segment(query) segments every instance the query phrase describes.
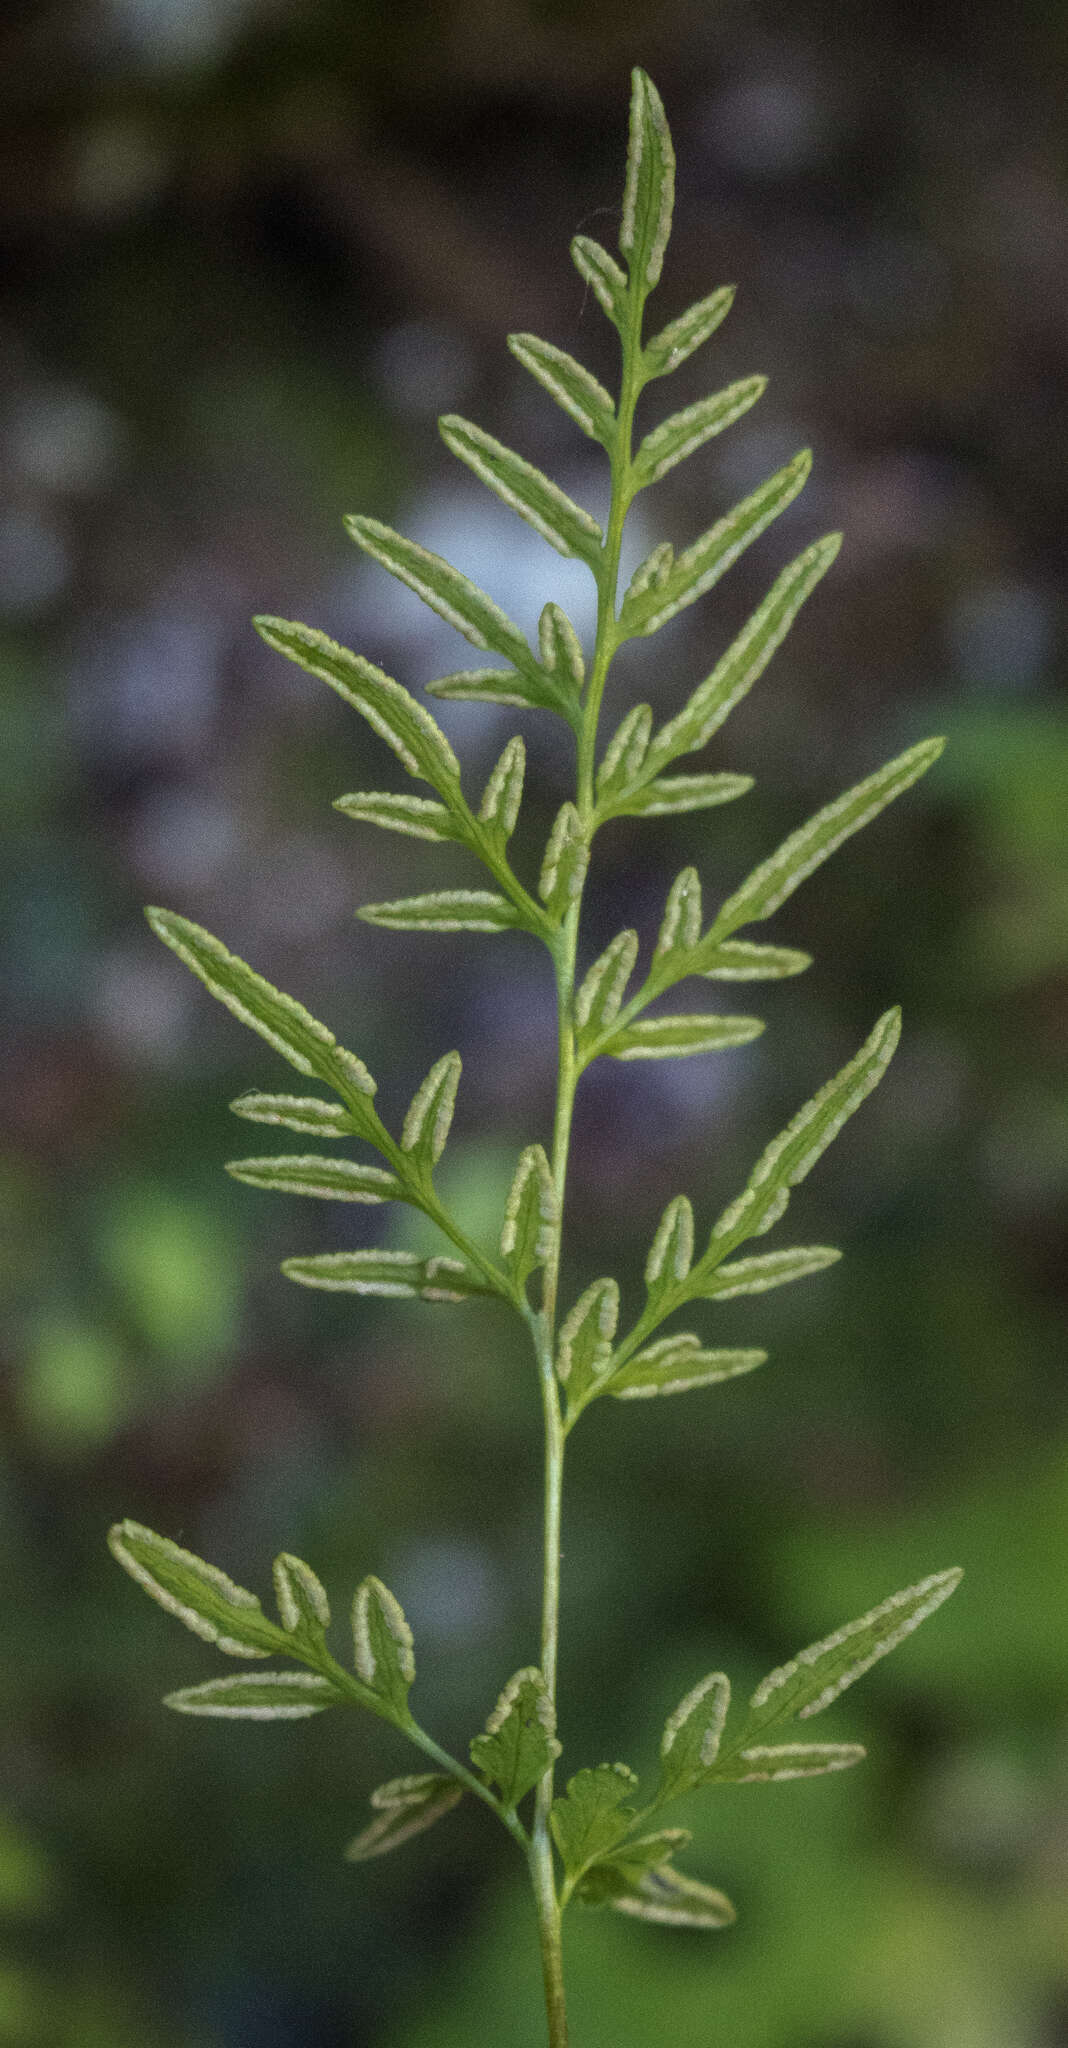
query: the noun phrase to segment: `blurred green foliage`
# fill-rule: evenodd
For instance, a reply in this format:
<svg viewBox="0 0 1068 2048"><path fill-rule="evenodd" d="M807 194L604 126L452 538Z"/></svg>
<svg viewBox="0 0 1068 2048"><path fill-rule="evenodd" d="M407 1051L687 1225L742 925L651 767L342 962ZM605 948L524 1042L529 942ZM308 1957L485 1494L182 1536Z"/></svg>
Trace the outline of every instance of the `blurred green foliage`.
<svg viewBox="0 0 1068 2048"><path fill-rule="evenodd" d="M647 62L663 90L686 170L667 292L679 307L732 276L738 306L676 402L757 368L773 374L761 411L657 502L679 540L810 435L817 470L793 517L798 542L843 524L843 560L711 765L757 774L755 795L709 825L701 872L727 886L827 796L926 730L951 739L939 769L778 921L817 967L769 996L761 1044L672 1076L594 1071L580 1103L571 1294L609 1265L636 1284L653 1220L681 1186L714 1211L784 1119L897 998L907 1033L891 1078L804 1189L805 1237L844 1245L840 1268L759 1308L771 1365L734 1388L594 1417L575 1438L565 1548L565 1765L619 1752L640 1768L659 1712L716 1663L744 1676L941 1561L969 1570L952 1606L835 1713L834 1734L870 1740L874 1761L848 1778L695 1804L696 1867L739 1899L739 1928L705 1940L574 1915L569 1968L581 2048L729 2040L732 2048L1055 2048L1068 2040L1068 1721L1065 1716L1068 1423L1064 1390L1068 929L1062 558L1068 389L1063 375L1064 7L831 10L819 0L745 8L420 4L406 9L104 0L9 11L0 66L3 456L10 485L0 523L6 1137L0 1168L0 1313L6 1346L0 1515L5 1653L0 1670L0 2043L22 2048L410 2048L541 2040L530 1908L488 1819L463 1812L368 1875L340 1861L370 1785L406 1766L383 1729L188 1727L158 1710L160 1694L208 1675L202 1658L118 1578L102 1544L113 1516L132 1512L256 1584L282 1545L309 1555L340 1605L363 1572L380 1571L407 1606L440 1738L460 1747L533 1643L539 1487L535 1391L497 1312L312 1301L277 1277L282 1255L347 1242L346 1223L236 1187L218 1169L247 1146L224 1104L279 1074L155 947L139 916L146 897L199 917L346 1035L379 1074L391 1114L448 1045L465 1054L451 1190L477 1230L490 1227L518 1144L543 1135L552 1070L550 990L524 941L470 941L462 953L351 926L355 902L426 886L422 858L330 814L329 798L381 776L382 756L342 710L270 661L246 622L255 609L309 617L417 686L456 659L348 548L339 515L367 510L452 553L526 624L561 576L448 466L432 416L457 405L584 494L588 457L526 392L501 343L508 326L544 331L610 376L565 243L618 197L626 69ZM620 664L620 699L673 704L709 666L783 559L770 540L651 657ZM670 822L606 829L594 923L650 927L693 831ZM560 800L552 745L531 726L531 845ZM459 706L448 718L488 768L508 728ZM717 1342L752 1342L742 1302L717 1316Z"/></svg>

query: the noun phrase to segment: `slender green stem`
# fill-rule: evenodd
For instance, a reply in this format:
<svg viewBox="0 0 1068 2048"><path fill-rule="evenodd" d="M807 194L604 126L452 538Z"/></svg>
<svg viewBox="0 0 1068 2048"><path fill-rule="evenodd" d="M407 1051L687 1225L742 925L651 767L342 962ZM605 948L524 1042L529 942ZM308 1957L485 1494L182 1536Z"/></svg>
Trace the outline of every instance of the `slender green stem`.
<svg viewBox="0 0 1068 2048"><path fill-rule="evenodd" d="M444 1772L455 1778L470 1792L479 1798L496 1814L523 1849L528 1850L529 1839L523 1825L513 1809L504 1807L488 1787L465 1766L442 1748L413 1720L405 1730L411 1740L430 1759L438 1764Z"/></svg>
<svg viewBox="0 0 1068 2048"><path fill-rule="evenodd" d="M610 662L618 644L616 607L623 526L633 491L631 471L631 435L635 405L641 386L641 325L644 294L636 285L631 291L627 329L623 337L623 370L616 434L611 456L611 510L597 578L598 608L595 643L579 738L577 808L588 839L595 828L594 770L599 713ZM544 1273L542 1310L529 1313L543 1404L545 1450L541 1670L555 1711L559 1627L562 1493L565 1429L553 1362L562 1228ZM550 2048L567 2048L568 2036L561 1945L561 1898L557 1894L549 1819L554 1793L554 1768L551 1764L538 1784L528 1856L537 1907ZM558 1071L551 1168L562 1219L564 1206L575 1092L580 1070L576 1052L574 993L582 892L578 894L552 947L556 976L558 1017Z"/></svg>

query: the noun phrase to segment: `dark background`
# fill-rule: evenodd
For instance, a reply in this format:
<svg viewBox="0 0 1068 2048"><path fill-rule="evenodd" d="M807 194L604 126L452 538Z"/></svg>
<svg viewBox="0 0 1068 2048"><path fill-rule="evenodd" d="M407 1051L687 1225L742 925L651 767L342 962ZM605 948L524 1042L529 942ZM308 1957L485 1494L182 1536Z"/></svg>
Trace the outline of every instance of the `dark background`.
<svg viewBox="0 0 1068 2048"><path fill-rule="evenodd" d="M577 1913L568 1921L575 2038L582 2048L1062 2048L1068 2039L1068 1723L1065 1718L1068 1425L1064 1392L1068 736L1061 712L1068 426L1068 186L1064 6L403 4L276 0L8 4L0 49L2 787L8 873L3 1251L3 1729L0 1768L0 2041L14 2048L535 2048L542 2034L531 1912L511 1843L467 1808L396 1857L356 1870L339 1858L376 1781L412 1766L397 1739L357 1716L247 1730L168 1717L157 1699L219 1661L142 1599L107 1559L104 1529L124 1512L182 1539L263 1592L275 1550L308 1555L344 1612L356 1578L378 1571L405 1601L420 1648L419 1712L456 1749L536 1642L540 1442L533 1374L503 1313L312 1298L277 1276L284 1253L370 1239L375 1212L321 1210L235 1186L220 1167L257 1143L225 1110L242 1086L286 1087L287 1071L200 992L142 923L144 899L196 916L328 1020L371 1065L395 1121L429 1062L455 1043L467 1063L445 1181L478 1230L493 1233L517 1146L546 1133L554 1072L548 963L529 940L403 938L353 925L356 902L478 876L457 857L349 825L328 800L402 779L374 737L326 692L266 652L247 623L257 609L310 619L418 687L472 655L345 541L341 514L368 510L452 556L529 628L549 595L591 624L582 582L445 455L433 417L459 408L601 507L604 466L503 348L509 327L538 330L615 378L609 332L566 257L576 228L615 242L631 62L645 63L663 91L680 158L677 228L654 309L663 321L727 278L741 289L722 334L650 399L647 419L757 368L773 378L759 410L642 500L646 539L687 540L803 443L815 447L813 482L713 597L619 660L615 702L679 703L794 551L839 524L847 546L771 671L707 756L759 779L736 810L604 831L591 898L590 952L624 922L651 933L670 875L696 857L712 901L810 810L918 736L948 733L945 761L800 893L769 934L817 954L808 977L757 991L766 1037L723 1058L593 1072L580 1098L566 1298L608 1269L633 1288L662 1201L686 1187L706 1227L768 1137L900 998L907 1032L891 1075L796 1200L786 1241L843 1243L847 1260L808 1285L708 1314L720 1341L770 1344L762 1374L682 1402L598 1408L575 1437L567 1502L562 1693L566 1767L619 1755L648 1768L663 1712L718 1664L744 1682L805 1641L932 1568L968 1567L955 1602L820 1726L872 1746L853 1776L695 1801L690 1866L738 1898L738 1929L700 1938ZM522 857L531 861L572 773L562 726L463 706L446 716L475 787L517 726L532 753Z"/></svg>

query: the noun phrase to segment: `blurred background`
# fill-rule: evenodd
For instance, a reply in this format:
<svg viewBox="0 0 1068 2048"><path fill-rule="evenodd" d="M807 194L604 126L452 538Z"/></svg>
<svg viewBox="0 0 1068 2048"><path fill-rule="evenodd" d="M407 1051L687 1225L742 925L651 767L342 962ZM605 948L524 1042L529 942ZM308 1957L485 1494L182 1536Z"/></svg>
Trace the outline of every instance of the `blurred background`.
<svg viewBox="0 0 1068 2048"><path fill-rule="evenodd" d="M849 1256L823 1278L701 1318L717 1342L769 1344L764 1372L686 1401L599 1407L573 1439L567 1512L562 1686L567 1766L618 1756L650 1769L661 1716L711 1667L745 1680L928 1569L964 1564L963 1592L820 1726L871 1743L871 1762L842 1780L726 1791L693 1804L691 1868L736 1896L738 1929L702 1938L574 1913L568 1949L580 2048L1063 2048L1068 2041L1068 1432L1063 1355L1068 1110L1068 733L1062 713L1068 418L1068 12L1061 1L925 6L524 0L8 0L0 45L0 377L6 1136L3 1154L3 1734L0 1740L0 2043L22 2048L532 2048L543 2039L532 1915L512 1844L467 1808L396 1856L357 1870L340 1860L374 1783L411 1765L390 1732L356 1716L267 1729L178 1721L157 1702L219 1663L123 1580L103 1548L107 1523L128 1513L200 1550L263 1593L278 1548L313 1559L343 1618L355 1580L373 1569L401 1596L417 1633L422 1718L459 1749L535 1641L541 1444L533 1374L503 1314L312 1297L278 1277L282 1255L371 1240L395 1220L239 1189L220 1169L258 1144L225 1106L244 1086L287 1087L287 1071L206 997L143 925L145 899L192 914L331 1023L379 1076L383 1113L396 1120L430 1061L456 1044L467 1069L444 1180L476 1231L493 1232L518 1146L547 1132L554 1064L548 964L526 939L407 938L354 925L357 902L478 877L462 858L353 826L328 808L337 794L403 782L383 747L331 694L266 652L248 623L256 609L309 619L418 688L472 654L344 539L341 514L371 511L453 558L529 628L552 595L590 632L584 574L555 557L443 451L434 416L461 409L602 508L604 464L504 350L507 329L540 331L614 381L613 338L566 256L578 228L615 244L633 61L661 86L680 155L677 214L656 324L728 279L740 293L721 335L647 400L646 421L755 369L773 379L757 413L642 499L632 545L687 540L807 441L814 480L715 594L617 663L615 701L674 707L711 665L791 553L839 524L847 546L772 669L706 757L759 780L737 809L603 832L586 958L625 922L651 935L671 875L695 856L712 901L815 807L917 736L948 733L943 764L799 893L768 934L816 953L806 978L756 991L767 1035L728 1057L593 1072L581 1092L565 1299L607 1269L633 1294L662 1202L687 1188L706 1228L768 1138L899 998L907 1034L890 1077L797 1198L787 1241L843 1243ZM564 727L486 707L444 712L475 791L513 729L532 756L519 859L532 863L572 772Z"/></svg>

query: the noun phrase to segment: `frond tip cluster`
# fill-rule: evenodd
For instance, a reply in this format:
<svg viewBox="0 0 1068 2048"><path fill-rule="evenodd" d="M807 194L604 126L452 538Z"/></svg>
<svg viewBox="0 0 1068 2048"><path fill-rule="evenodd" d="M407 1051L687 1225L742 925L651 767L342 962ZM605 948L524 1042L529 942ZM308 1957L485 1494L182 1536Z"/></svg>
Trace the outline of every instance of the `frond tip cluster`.
<svg viewBox="0 0 1068 2048"><path fill-rule="evenodd" d="M700 753L759 678L838 552L840 535L818 537L783 569L741 633L664 724L638 704L600 746L600 714L611 662L626 641L650 635L706 594L803 489L812 461L803 450L680 551L658 542L620 592L620 543L630 503L758 403L767 380L752 375L663 419L633 447L634 408L644 387L670 374L716 332L734 297L725 286L643 339L645 301L661 277L674 200L674 148L656 87L635 70L619 246L625 267L587 235L573 241L572 260L619 336L622 369L616 397L558 345L524 333L508 340L514 357L608 458L612 490L606 528L533 465L480 427L450 413L439 422L446 447L554 549L588 567L598 596L595 643L586 650L559 604L545 605L535 646L494 599L442 558L364 513L345 520L352 540L493 662L434 680L432 695L554 712L572 729L578 758L574 795L558 810L536 875L516 872L509 849L524 795L524 739L510 737L480 793L466 794L458 754L429 712L395 678L314 628L265 615L255 622L266 644L336 691L429 794L379 789L340 795L336 807L352 821L462 848L485 869L485 881L362 906L365 921L399 931L526 933L548 949L559 999L559 1078L551 1147L532 1141L521 1152L495 1247L471 1240L436 1188L462 1071L458 1053L445 1052L416 1091L397 1133L381 1120L368 1067L327 1028L197 925L165 909L147 912L154 930L216 997L324 1095L245 1093L231 1107L240 1118L322 1141L355 1140L378 1160L301 1152L233 1161L227 1170L248 1186L362 1205L408 1203L437 1225L444 1248L433 1257L377 1246L290 1257L282 1271L309 1288L447 1302L497 1297L528 1326L542 1395L548 1472L540 1657L508 1680L465 1764L443 1752L409 1711L416 1665L411 1630L393 1594L370 1575L353 1598L351 1664L328 1649L329 1602L311 1567L285 1554L274 1566L279 1623L220 1570L129 1520L111 1532L114 1556L164 1608L222 1651L245 1659L281 1655L299 1666L213 1680L169 1698L182 1713L262 1720L308 1716L335 1705L359 1705L391 1723L433 1761L434 1771L391 1781L372 1795L373 1820L347 1851L357 1862L384 1853L449 1812L466 1792L493 1809L527 1854L537 1900L551 2043L566 2041L558 1922L571 1897L654 1921L717 1929L734 1917L725 1895L673 1868L687 1831L648 1825L668 1802L715 1783L806 1777L851 1766L864 1754L854 1743L767 1742L791 1720L817 1714L952 1593L960 1574L943 1571L890 1598L769 1674L731 1726L729 1679L714 1672L691 1689L664 1728L657 1788L639 1805L635 1772L618 1762L579 1770L556 1796L560 1505L564 1441L582 1413L604 1394L628 1401L716 1386L763 1364L764 1351L714 1348L696 1331L661 1328L681 1310L780 1286L826 1269L840 1254L819 1244L736 1254L779 1222L794 1191L884 1074L901 1032L896 1009L879 1018L864 1044L767 1145L700 1245L690 1197L670 1200L650 1241L642 1309L626 1327L618 1278L596 1277L561 1317L557 1293L572 1104L580 1077L594 1061L684 1058L750 1043L763 1020L713 1009L663 1013L658 1000L683 981L750 983L793 976L811 966L807 952L750 937L836 849L914 783L939 756L942 740L923 740L833 799L786 838L709 914L693 865L672 882L652 953L639 971L640 938L626 928L580 970L582 901L596 833L616 816L655 818L720 807L747 794L750 776L674 764Z"/></svg>

